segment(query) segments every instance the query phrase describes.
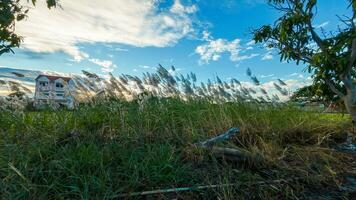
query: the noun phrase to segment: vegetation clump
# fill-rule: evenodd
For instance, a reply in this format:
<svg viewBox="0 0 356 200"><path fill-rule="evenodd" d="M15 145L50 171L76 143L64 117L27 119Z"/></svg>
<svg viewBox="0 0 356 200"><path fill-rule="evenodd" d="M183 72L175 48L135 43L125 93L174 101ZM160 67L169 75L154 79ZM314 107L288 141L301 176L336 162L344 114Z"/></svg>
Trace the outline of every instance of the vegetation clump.
<svg viewBox="0 0 356 200"><path fill-rule="evenodd" d="M104 85L105 80L86 74L94 79L82 78L83 83L81 87L90 89L77 91L82 94L95 93L85 102L80 102L74 110L60 109L55 112L48 110L35 111L3 109L0 113L0 192L2 199L110 199L133 192L171 188L232 184L228 187L207 188L202 191L181 192L170 194L154 194L156 198L174 197L197 199L233 199L237 196L248 199L285 199L306 198L316 195L324 195L330 197L341 196L348 197L349 192L341 191L346 178L354 177L355 161L354 154L332 150L335 144L346 139L343 133L349 129L351 123L348 115L308 112L287 103L262 103L257 100L233 101L222 95L202 97L195 92L200 90L191 82L192 87L180 88L179 82L168 77L162 68L160 74L147 75L145 80L158 86L149 91L134 95L135 90L128 90L128 86L138 88L129 83L129 79L141 83L134 77L123 76L118 78L111 77L111 84ZM236 162L216 157L207 150L201 148L195 144L225 131L232 127L238 127L241 131L237 136L221 145L240 149L262 158L262 162L255 160L247 160ZM225 83L210 84L211 91L202 94L211 94ZM120 85L117 90L104 90L113 83ZM193 75L189 75L190 79L195 79ZM187 78L183 80L189 86ZM84 85L85 80L98 83L88 82ZM161 76L167 76L163 81ZM133 198L145 198L141 196Z"/></svg>

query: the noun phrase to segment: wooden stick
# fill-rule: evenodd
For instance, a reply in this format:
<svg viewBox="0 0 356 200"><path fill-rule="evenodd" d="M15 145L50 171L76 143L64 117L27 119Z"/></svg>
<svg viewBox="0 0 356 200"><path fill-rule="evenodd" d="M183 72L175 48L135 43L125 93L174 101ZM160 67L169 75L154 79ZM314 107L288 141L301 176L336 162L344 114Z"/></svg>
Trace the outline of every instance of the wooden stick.
<svg viewBox="0 0 356 200"><path fill-rule="evenodd" d="M211 147L217 143L220 142L225 141L229 139L239 133L239 129L237 128L231 128L226 132L215 137L209 139L202 142L198 143L199 146L206 147Z"/></svg>
<svg viewBox="0 0 356 200"><path fill-rule="evenodd" d="M261 160L254 157L251 153L242 149L225 148L219 147L214 147L212 148L211 149L212 153L217 157L224 158L228 160L234 161L251 160Z"/></svg>
<svg viewBox="0 0 356 200"><path fill-rule="evenodd" d="M230 187L238 185L255 185L272 184L285 183L296 180L298 180L301 178L291 178L293 179L289 179L285 180L283 179L268 181L260 181L243 184L234 183L230 183L217 185L206 185L202 186L184 187L180 188L162 189L149 191L137 192L121 194L116 195L111 197L112 198L124 197L141 196L152 195L157 194L174 193L192 191L203 190L208 189L219 188Z"/></svg>

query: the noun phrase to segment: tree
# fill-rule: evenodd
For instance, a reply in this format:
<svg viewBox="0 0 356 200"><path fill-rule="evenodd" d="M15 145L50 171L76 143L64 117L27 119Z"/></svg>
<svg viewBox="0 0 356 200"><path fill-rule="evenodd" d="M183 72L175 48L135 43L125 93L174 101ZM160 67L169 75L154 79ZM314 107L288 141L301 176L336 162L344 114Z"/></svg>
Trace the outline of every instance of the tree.
<svg viewBox="0 0 356 200"><path fill-rule="evenodd" d="M30 9L20 3L24 0L1 0L0 3L0 56L5 53L13 52L12 48L19 47L22 41L22 37L16 34L15 29L16 23L25 19ZM57 0L45 0L49 9L57 5ZM36 5L36 0L31 0L32 5ZM29 2L30 0L26 0Z"/></svg>
<svg viewBox="0 0 356 200"><path fill-rule="evenodd" d="M356 84L355 80L356 74L355 66L356 62L356 29L355 25L356 9L356 0L349 0L349 7L352 11L352 16L348 17L340 18L344 26L339 26L336 32L327 33L316 30L313 26L313 20L317 12L317 0L268 0L269 5L282 13L282 16L276 20L273 26L266 25L254 31L254 40L258 43L266 43L268 47L277 49L279 53L281 61L294 61L298 64L301 62L305 63L309 72L313 74L314 83L322 83L328 85L329 88L344 101L345 106L350 114L354 123L356 123Z"/></svg>
<svg viewBox="0 0 356 200"><path fill-rule="evenodd" d="M340 100L330 88L325 84L320 83L316 83L311 85L303 87L294 92L290 99L290 100L295 102L298 101L320 102L327 106L329 104ZM342 90L341 86L339 90Z"/></svg>

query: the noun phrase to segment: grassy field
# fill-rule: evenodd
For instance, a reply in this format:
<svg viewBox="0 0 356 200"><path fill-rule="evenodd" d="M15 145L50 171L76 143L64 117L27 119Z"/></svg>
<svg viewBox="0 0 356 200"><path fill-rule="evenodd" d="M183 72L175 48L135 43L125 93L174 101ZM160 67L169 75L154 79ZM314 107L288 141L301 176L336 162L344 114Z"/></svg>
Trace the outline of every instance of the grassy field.
<svg viewBox="0 0 356 200"><path fill-rule="evenodd" d="M267 106L244 103L232 103L212 104L206 101L184 101L169 98L160 100L153 98L144 103L130 102L122 102L113 100L81 105L73 111L62 110L55 112L49 110L16 112L0 112L0 199L107 199L118 198L119 194L142 191L170 188L232 183L233 187L220 187L191 192L182 192L175 194L156 195L151 198L171 199L175 197L186 199L284 199L309 198L315 195L342 196L347 197L348 193L340 191L345 174L356 173L355 155L331 150L335 144L345 141L345 133L351 126L349 115L325 114L302 111L289 105ZM242 130L237 136L222 146L244 149L252 154L262 158L258 160L252 159L241 162L233 162L215 157L208 151L198 147L194 144L223 132L232 127L238 127ZM139 199L150 197L136 196L128 198Z"/></svg>

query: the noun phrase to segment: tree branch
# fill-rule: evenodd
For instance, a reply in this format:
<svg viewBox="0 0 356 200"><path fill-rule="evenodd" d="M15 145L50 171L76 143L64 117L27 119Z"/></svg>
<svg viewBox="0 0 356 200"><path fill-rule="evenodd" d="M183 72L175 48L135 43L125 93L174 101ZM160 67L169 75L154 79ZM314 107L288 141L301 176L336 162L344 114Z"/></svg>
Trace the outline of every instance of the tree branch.
<svg viewBox="0 0 356 200"><path fill-rule="evenodd" d="M320 37L315 31L312 25L312 24L310 17L307 24L312 36L312 38L316 43L322 50L326 50L326 47L323 41Z"/></svg>
<svg viewBox="0 0 356 200"><path fill-rule="evenodd" d="M332 83L329 79L325 78L324 77L324 82L328 85L331 90L341 98L344 98L345 95L339 90L335 87L334 83Z"/></svg>
<svg viewBox="0 0 356 200"><path fill-rule="evenodd" d="M356 38L354 38L352 42L351 50L351 54L349 62L344 74L346 75L351 72L352 68L355 64L356 60Z"/></svg>
<svg viewBox="0 0 356 200"><path fill-rule="evenodd" d="M301 10L302 14L304 11L305 15L309 15L307 23L309 31L311 32L312 38L316 43L322 50L326 50L327 47L325 46L324 42L320 37L315 31L312 25L312 8L306 10L305 11Z"/></svg>

